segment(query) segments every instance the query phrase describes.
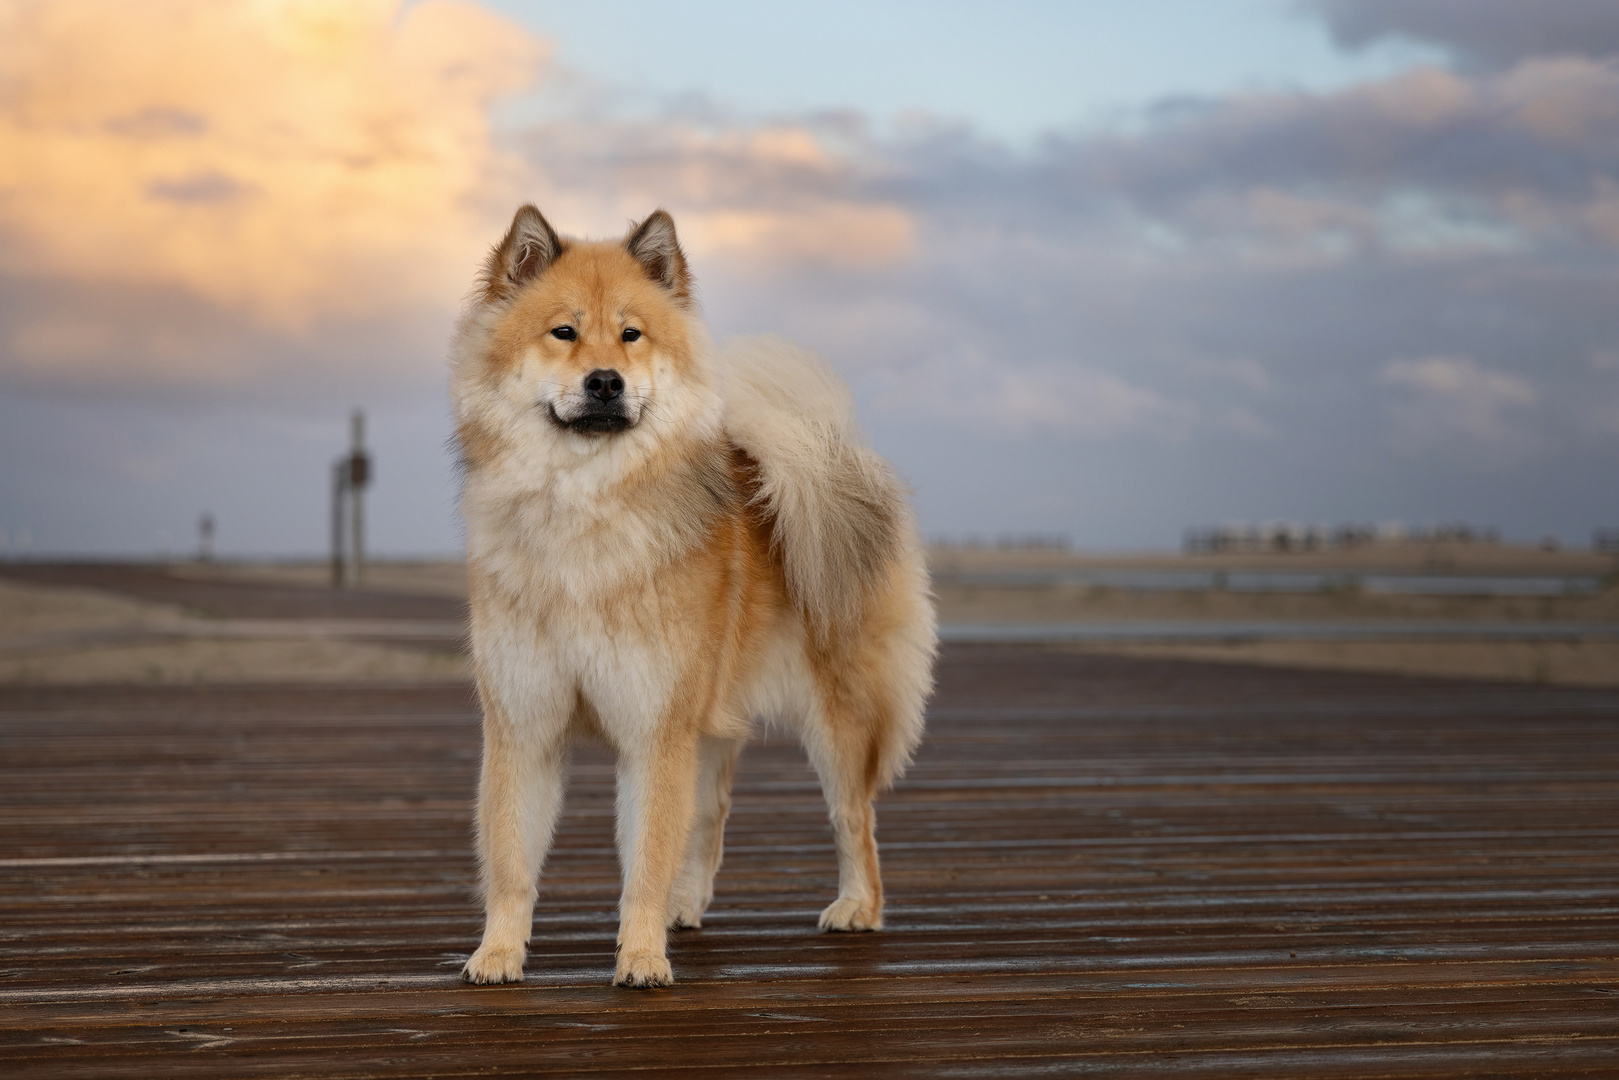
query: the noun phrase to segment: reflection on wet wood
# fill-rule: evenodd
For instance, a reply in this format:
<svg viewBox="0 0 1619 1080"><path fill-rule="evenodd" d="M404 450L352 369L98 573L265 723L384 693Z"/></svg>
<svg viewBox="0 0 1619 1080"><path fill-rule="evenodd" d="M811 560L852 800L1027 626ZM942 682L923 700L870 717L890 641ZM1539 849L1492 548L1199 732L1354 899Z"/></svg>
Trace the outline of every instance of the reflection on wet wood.
<svg viewBox="0 0 1619 1080"><path fill-rule="evenodd" d="M578 755L567 816L542 890L527 984L509 988L465 988L454 973L477 939L468 813L477 753L476 715L466 688L10 688L0 691L0 1051L9 1076L421 1076L530 1070L611 1075L641 1071L976 1077L1174 1071L1184 1076L1613 1076L1619 1031L1619 695L1085 656L1026 648L956 646L946 653L928 741L908 778L880 806L890 929L871 935L817 935L814 916L834 892L835 865L815 780L790 740L766 739L745 755L717 899L703 929L674 937L675 988L653 993L610 988L616 883L609 760L597 750Z"/></svg>

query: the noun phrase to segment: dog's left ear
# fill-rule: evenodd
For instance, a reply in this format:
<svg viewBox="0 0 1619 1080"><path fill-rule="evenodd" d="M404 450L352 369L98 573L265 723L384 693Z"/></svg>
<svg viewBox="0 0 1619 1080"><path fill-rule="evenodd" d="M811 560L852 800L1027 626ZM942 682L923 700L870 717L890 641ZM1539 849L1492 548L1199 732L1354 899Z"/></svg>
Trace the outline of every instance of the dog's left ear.
<svg viewBox="0 0 1619 1080"><path fill-rule="evenodd" d="M674 222L666 211L659 209L632 230L625 243L626 250L640 264L651 279L670 291L683 303L690 302L691 280L683 253L678 243Z"/></svg>

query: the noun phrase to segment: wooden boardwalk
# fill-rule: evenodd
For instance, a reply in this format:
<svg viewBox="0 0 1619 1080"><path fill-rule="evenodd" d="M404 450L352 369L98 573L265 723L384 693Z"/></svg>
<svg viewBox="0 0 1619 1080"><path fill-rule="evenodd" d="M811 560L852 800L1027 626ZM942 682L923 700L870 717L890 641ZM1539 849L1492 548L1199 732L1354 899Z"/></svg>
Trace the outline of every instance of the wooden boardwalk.
<svg viewBox="0 0 1619 1080"><path fill-rule="evenodd" d="M834 893L835 865L817 787L794 744L766 739L745 754L717 899L704 928L674 937L675 988L651 992L610 988L616 887L609 763L599 751L581 753L537 913L527 984L468 988L455 975L479 935L468 830L478 725L467 688L0 688L0 1057L6 1077L237 1077L588 1074L977 1077L1174 1075L1178 1077L1619 1076L1619 694L1106 658L1032 648L953 646L944 655L928 740L909 776L879 808L890 928L874 935L817 935L814 916Z"/></svg>

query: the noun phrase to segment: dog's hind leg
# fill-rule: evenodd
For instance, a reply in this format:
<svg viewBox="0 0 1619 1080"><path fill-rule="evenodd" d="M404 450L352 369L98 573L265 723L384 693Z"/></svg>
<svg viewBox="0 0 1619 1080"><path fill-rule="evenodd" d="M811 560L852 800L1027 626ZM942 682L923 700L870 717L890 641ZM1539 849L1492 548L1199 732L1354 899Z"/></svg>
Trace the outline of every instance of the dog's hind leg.
<svg viewBox="0 0 1619 1080"><path fill-rule="evenodd" d="M824 707L813 711L803 732L806 749L819 776L828 807L839 866L839 896L820 916L819 927L829 931L864 931L882 928L883 895L875 834L875 813L873 803L881 776L881 747L876 725L850 708L829 710Z"/></svg>
<svg viewBox="0 0 1619 1080"><path fill-rule="evenodd" d="M693 725L670 724L645 744L621 744L618 748L618 784L617 839L624 872L615 985L654 987L672 985L673 973L666 956L669 898L685 852L694 812L699 740Z"/></svg>
<svg viewBox="0 0 1619 1080"><path fill-rule="evenodd" d="M668 922L669 928L694 928L700 926L702 917L713 898L713 881L722 859L724 830L731 803L731 785L742 740L705 736L699 741L694 816L681 867L670 895Z"/></svg>
<svg viewBox="0 0 1619 1080"><path fill-rule="evenodd" d="M478 844L486 918L483 941L464 967L463 978L472 983L521 982L537 892L537 881L563 800L566 745L561 722L540 728L516 726L489 695L485 695L484 747L477 802Z"/></svg>

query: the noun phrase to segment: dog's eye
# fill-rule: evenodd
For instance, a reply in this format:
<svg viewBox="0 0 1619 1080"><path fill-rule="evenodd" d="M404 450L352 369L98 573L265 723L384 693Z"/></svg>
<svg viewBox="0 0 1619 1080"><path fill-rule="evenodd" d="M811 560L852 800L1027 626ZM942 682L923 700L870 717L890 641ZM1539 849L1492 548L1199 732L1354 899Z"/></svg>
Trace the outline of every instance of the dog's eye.
<svg viewBox="0 0 1619 1080"><path fill-rule="evenodd" d="M575 340L577 335L575 328L569 325L562 325L551 329L552 336L559 340L570 341Z"/></svg>
<svg viewBox="0 0 1619 1080"><path fill-rule="evenodd" d="M641 331L632 327L623 330L621 337L623 342L633 342L637 340L641 337Z"/></svg>

